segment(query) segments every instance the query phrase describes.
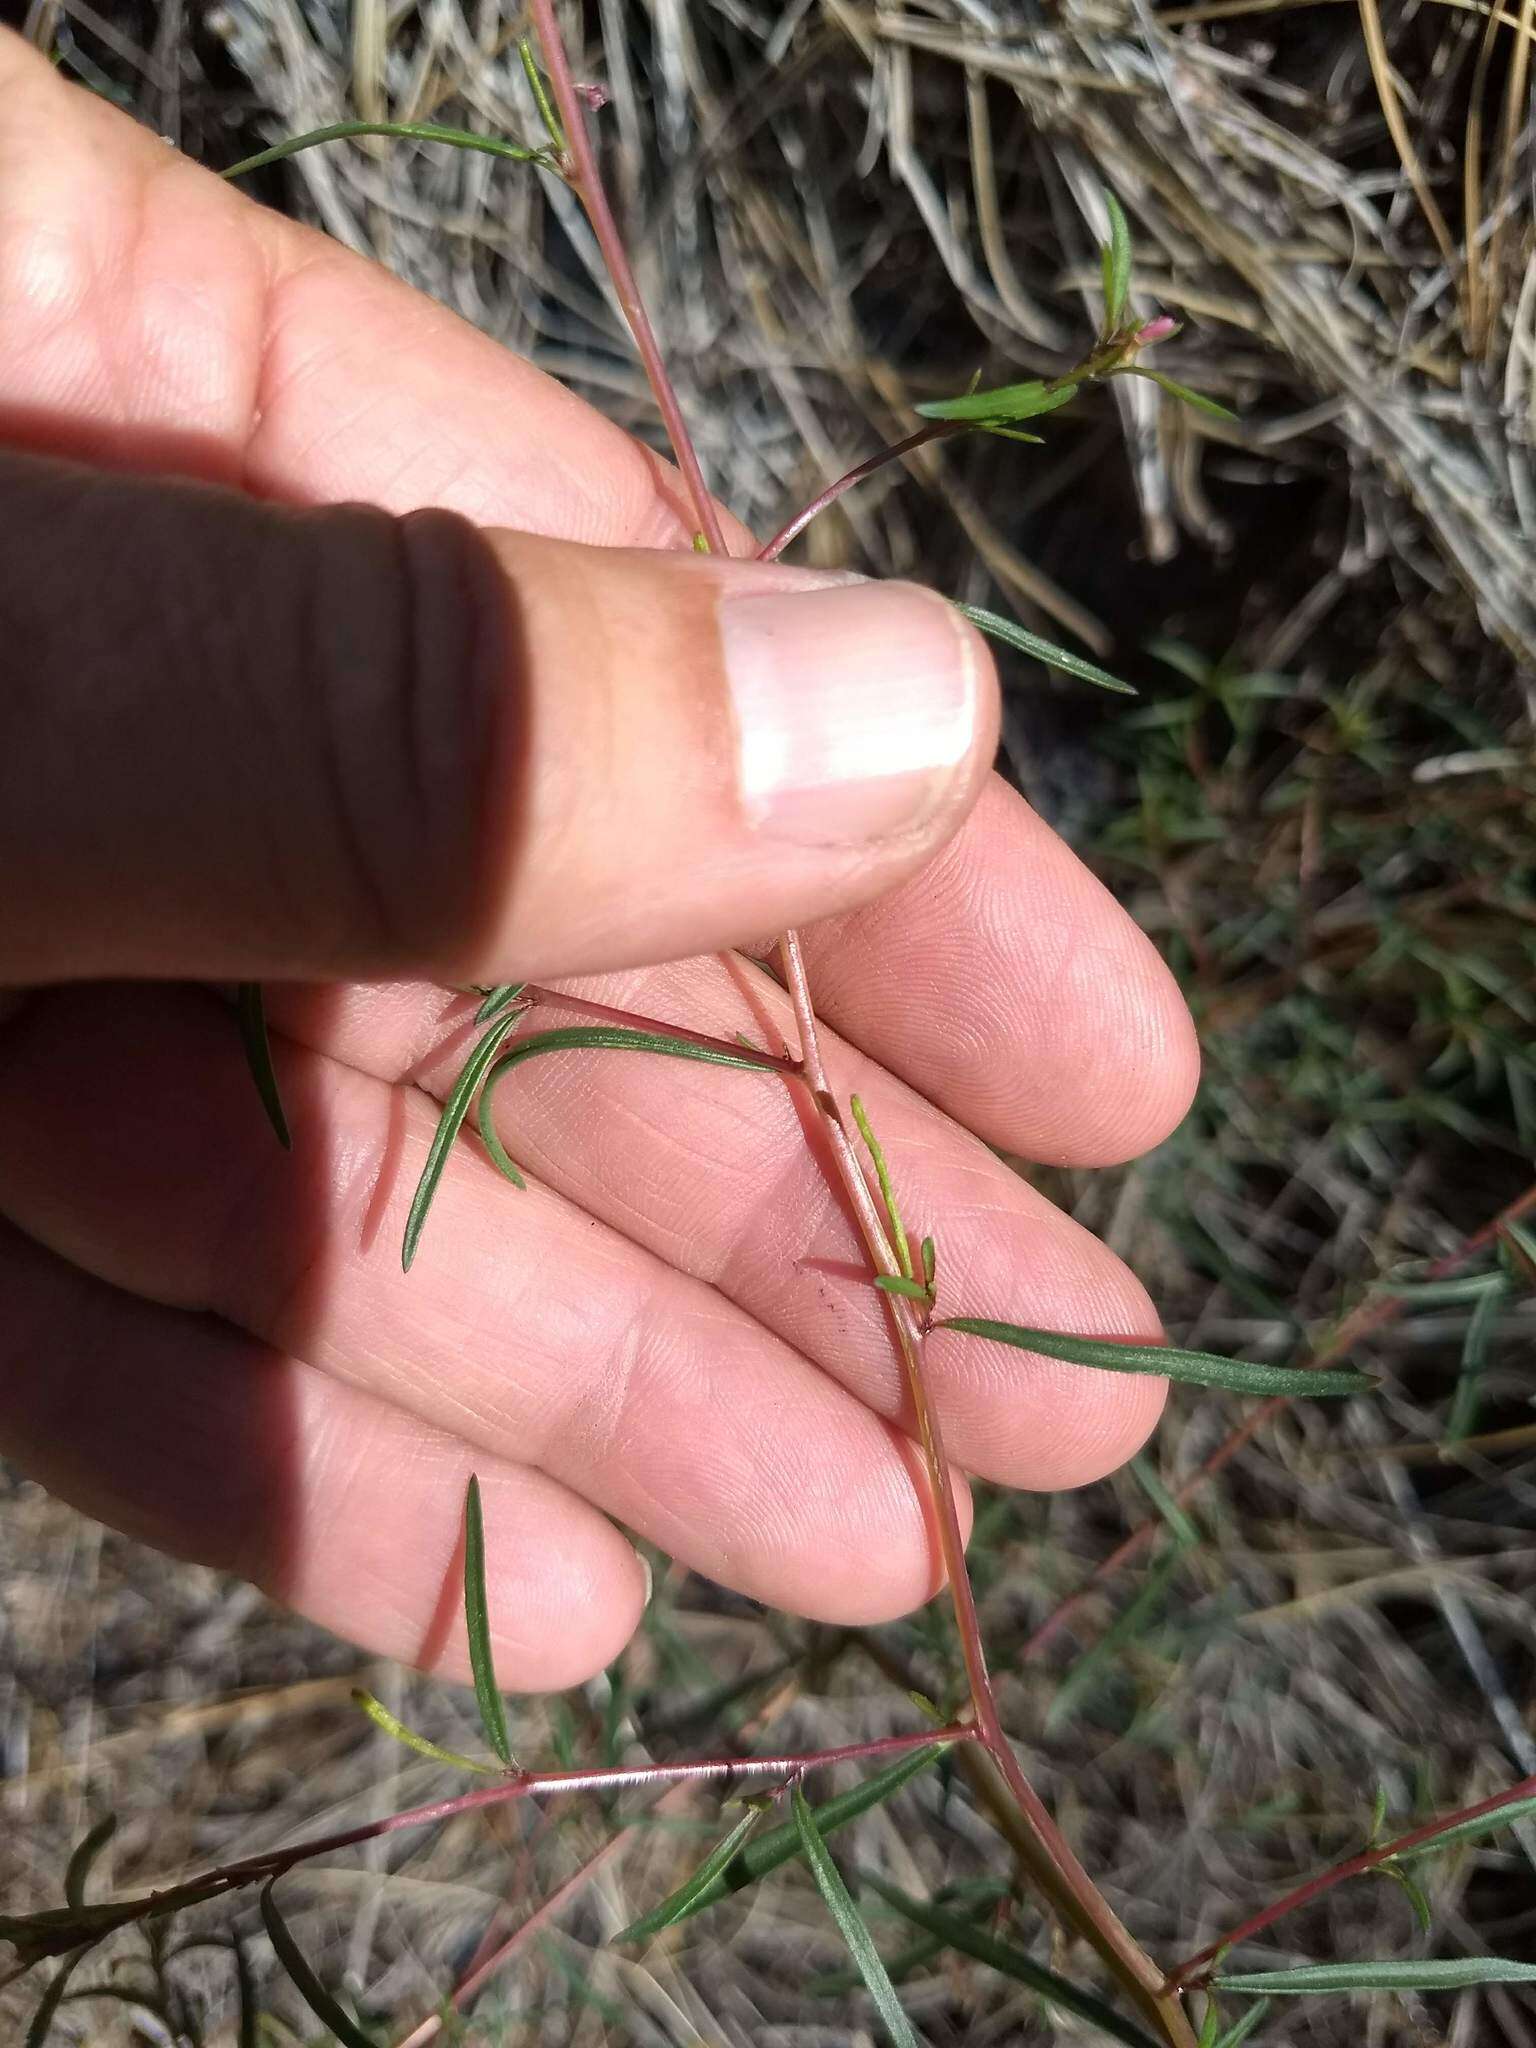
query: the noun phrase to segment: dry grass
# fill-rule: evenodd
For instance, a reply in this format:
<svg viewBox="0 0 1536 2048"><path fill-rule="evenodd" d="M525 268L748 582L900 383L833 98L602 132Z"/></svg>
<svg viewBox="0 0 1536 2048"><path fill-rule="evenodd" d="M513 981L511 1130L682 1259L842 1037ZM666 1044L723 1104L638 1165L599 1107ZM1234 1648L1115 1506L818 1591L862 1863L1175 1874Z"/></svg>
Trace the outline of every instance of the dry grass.
<svg viewBox="0 0 1536 2048"><path fill-rule="evenodd" d="M1216 4L1015 6L599 0L590 68L616 91L604 121L635 246L712 480L761 529L899 429L908 399L1059 364L1091 319L1099 182L1114 184L1139 231L1139 297L1189 314L1165 367L1241 407L1232 430L1170 410L1143 384L1057 425L1041 451L962 442L854 497L812 531L810 551L1008 605L1133 669L1148 702L1128 715L1029 675L1012 678L1007 750L1023 783L1114 881L1178 966L1203 1024L1209 1079L1187 1130L1138 1168L1050 1182L1149 1279L1180 1339L1280 1357L1378 1279L1445 1251L1528 1180L1535 1138L1536 788L1530 745L1536 641L1536 287L1529 90L1533 7ZM1479 1447L1438 1457L1468 1324L1465 1307L1414 1311L1373 1349L1390 1391L1346 1415L1298 1408L1245 1452L1199 1510L1200 1542L1112 1585L1037 1658L1028 1635L1150 1504L1135 1473L1067 1497L982 1500L976 1568L1007 1720L1116 1908L1157 1954L1185 1952L1318 1865L1361 1844L1377 1784L1403 1823L1536 1770L1536 1476L1528 1299L1506 1315L1483 1381ZM123 1888L425 1794L437 1779L363 1727L344 1700L358 1660L240 1591L103 1535L18 1483L0 1521L5 1769L0 1895L19 1908L47 1903L81 1824L111 1804L125 1817L103 1876ZM699 1855L700 1800L639 1826L527 1943L477 2020L476 2041L836 2044L868 2039L868 2015L808 1884L787 1877L634 1958L603 1943ZM172 5L116 9L109 37L71 6L78 58L213 162L356 109L530 132L511 16L493 6L229 0L201 27ZM300 157L264 185L650 433L653 421L583 229L563 194L473 156L350 146ZM936 1612L865 1638L789 1623L665 1574L644 1634L604 1682L519 1714L526 1751L668 1756L709 1744L809 1746L905 1726L902 1674L941 1695L954 1680L947 1622ZM308 1951L399 2038L476 1948L583 1867L612 1832L586 1809L464 1825L292 1885ZM1536 2044L1536 2003L1501 1993L1288 2006L1259 2030L1263 2043ZM1536 1953L1535 1835L1424 1864L1438 1953ZM842 1839L912 1892L1008 1870L969 1799L932 1777ZM934 2043L1087 2039L1003 1980L951 1955L913 1972L909 2009ZM1251 1958L1415 1953L1411 1910L1396 1886L1362 1880L1273 1932ZM1176 1400L1151 1464L1171 1484L1209 1452L1235 1408ZM362 1679L440 1740L470 1741L466 1700L397 1672ZM192 2039L121 2006L66 2006L60 2040ZM178 1966L213 2039L231 2039L227 1961L204 1950ZM1086 1663L1099 1632L1150 1586L1110 1656ZM1187 675L1144 651L1155 632L1177 634ZM1016 1937L1046 1952L1028 1900L1009 1908ZM266 1969L271 2005L305 2037L299 2011Z"/></svg>

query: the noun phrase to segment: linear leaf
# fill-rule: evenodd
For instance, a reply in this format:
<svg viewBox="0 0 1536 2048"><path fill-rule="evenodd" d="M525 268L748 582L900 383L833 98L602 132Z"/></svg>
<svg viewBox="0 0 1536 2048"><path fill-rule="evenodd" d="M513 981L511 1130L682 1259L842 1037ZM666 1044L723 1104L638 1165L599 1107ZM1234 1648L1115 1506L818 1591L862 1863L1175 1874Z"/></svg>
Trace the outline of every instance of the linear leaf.
<svg viewBox="0 0 1536 2048"><path fill-rule="evenodd" d="M1068 1362L1135 1374L1153 1374L1188 1383L1265 1396L1344 1396L1372 1389L1376 1383L1370 1376L1350 1369L1283 1368L1175 1347L1087 1338L1067 1333L1037 1330L982 1318L958 1317L942 1319L935 1327L953 1329Z"/></svg>
<svg viewBox="0 0 1536 2048"><path fill-rule="evenodd" d="M238 2015L237 2048L258 2048L259 2026L259 2009L254 1974L244 1943L237 1938L233 1943L237 1992Z"/></svg>
<svg viewBox="0 0 1536 2048"><path fill-rule="evenodd" d="M1269 1999L1261 1998L1215 2041L1214 2048L1239 2048L1255 2030L1269 2008Z"/></svg>
<svg viewBox="0 0 1536 2048"><path fill-rule="evenodd" d="M354 1702L381 1731L415 1752L433 1761L481 1774L500 1775L495 1767L441 1747L402 1723L374 1696L363 1688L354 1688L351 1695Z"/></svg>
<svg viewBox="0 0 1536 2048"><path fill-rule="evenodd" d="M86 1902L86 1888L91 1870L98 1856L115 1834L117 1823L117 1816L110 1812L93 1826L74 1849L67 1866L64 1881L66 1903L73 1908L83 1907Z"/></svg>
<svg viewBox="0 0 1536 2048"><path fill-rule="evenodd" d="M856 1124L874 1165L884 1207L891 1227L893 1245L902 1274L909 1281L915 1276L909 1243L885 1155L872 1127L861 1099L857 1094L850 1096L850 1108Z"/></svg>
<svg viewBox="0 0 1536 2048"><path fill-rule="evenodd" d="M1196 391L1155 370L1136 365L1126 365L1117 374L1131 374L1143 377L1155 383L1176 400L1204 413L1227 422L1238 423L1238 414L1207 395Z"/></svg>
<svg viewBox="0 0 1536 2048"><path fill-rule="evenodd" d="M1497 1285L1488 1289L1476 1301L1466 1327L1457 1383L1448 1414L1442 1441L1453 1444L1473 1432L1481 1399L1481 1377L1486 1367L1489 1350L1501 1316L1507 1304L1510 1287L1500 1274Z"/></svg>
<svg viewBox="0 0 1536 2048"><path fill-rule="evenodd" d="M1108 330L1118 329L1124 321L1128 301L1132 264L1132 241L1126 216L1115 194L1106 187L1102 194L1110 225L1110 240L1104 252L1105 296L1105 323Z"/></svg>
<svg viewBox="0 0 1536 2048"><path fill-rule="evenodd" d="M1536 1793L1481 1815L1450 1826L1433 1838L1403 1852L1392 1861L1406 1861L1439 1853L1447 1847L1494 1832L1527 1815L1536 1815Z"/></svg>
<svg viewBox="0 0 1536 2048"><path fill-rule="evenodd" d="M337 140L369 136L443 143L516 162L550 164L545 152L464 130L432 124L353 121L333 124L286 140L237 163L220 174L226 180L234 179L294 155L307 148Z"/></svg>
<svg viewBox="0 0 1536 2048"><path fill-rule="evenodd" d="M792 1814L806 1859L816 1883L873 2000L890 2039L900 2048L918 2048L917 2039L869 1930L820 1835L801 1787L797 1782L792 1791Z"/></svg>
<svg viewBox="0 0 1536 2048"><path fill-rule="evenodd" d="M88 1951L82 1947L66 1957L49 1983L34 2014L25 2038L25 2048L44 2048L71 1976Z"/></svg>
<svg viewBox="0 0 1536 2048"><path fill-rule="evenodd" d="M910 1277L880 1274L874 1277L873 1285L885 1292L926 1303L930 1298L930 1291L927 1285Z"/></svg>
<svg viewBox="0 0 1536 2048"><path fill-rule="evenodd" d="M486 1072L477 1111L477 1123L482 1142L501 1171L521 1187L523 1179L495 1133L491 1106L494 1093L505 1075L528 1058L564 1050L588 1049L640 1051L748 1071L766 1071L762 1059L745 1052L740 1056L665 1034L625 1027L592 1025L559 1028L528 1037ZM446 1143L436 1169L440 1178L447 1151ZM414 1246L407 1223L407 1251L413 1256ZM469 1100L467 1093L458 1117L461 1123ZM420 1202L426 1173L416 1199ZM437 1144L428 1162L430 1171Z"/></svg>
<svg viewBox="0 0 1536 2048"><path fill-rule="evenodd" d="M1091 662L1034 634L1007 617L952 599L957 610L983 633L1052 668L1120 694L1138 694L1134 688Z"/></svg>
<svg viewBox="0 0 1536 2048"><path fill-rule="evenodd" d="M676 1892L624 1932L627 1939L638 1940L675 1921L687 1918L757 1881L799 1853L800 1841L796 1827L787 1822L754 1837L692 1900L684 1911L673 1911L680 1894ZM823 1838L894 1795L910 1780L937 1761L947 1745L935 1743L913 1751L844 1792L822 1802L814 1809L818 1830Z"/></svg>
<svg viewBox="0 0 1536 2048"><path fill-rule="evenodd" d="M1030 1988L1062 2010L1071 2012L1095 2025L1128 2048L1156 2048L1149 2034L1093 1995L1071 1984L1009 1943L1002 1942L965 1919L927 1901L916 1900L875 1875L862 1872L860 1881L907 1919L956 1949Z"/></svg>
<svg viewBox="0 0 1536 2048"><path fill-rule="evenodd" d="M485 991L484 998L471 1021L477 1027L490 1021L501 1013L522 991L527 984L521 982L491 986Z"/></svg>
<svg viewBox="0 0 1536 2048"><path fill-rule="evenodd" d="M475 1694L484 1731L495 1754L510 1768L515 1768L506 1722L504 1703L496 1679L490 1635L486 1581L483 1512L478 1477L471 1474L466 1494L465 1521L464 1608Z"/></svg>
<svg viewBox="0 0 1536 2048"><path fill-rule="evenodd" d="M518 42L518 53L541 119L556 149L563 152L567 145L562 125L552 104L530 40L523 36Z"/></svg>
<svg viewBox="0 0 1536 2048"><path fill-rule="evenodd" d="M273 1066L264 1011L263 991L260 983L241 983L236 992L236 1016L248 1065L259 1096L279 1143L286 1149L291 1149L292 1140Z"/></svg>
<svg viewBox="0 0 1536 2048"><path fill-rule="evenodd" d="M644 1939L692 1913L703 1896L725 1872L758 1824L761 1815L756 1811L750 1811L716 1845L691 1876L658 1907L637 1919L612 1938L616 1943Z"/></svg>
<svg viewBox="0 0 1536 2048"><path fill-rule="evenodd" d="M279 1960L300 1996L318 2020L347 2048L377 2048L377 2043L357 2025L325 1989L299 1949L276 1904L273 1891L276 1880L272 1879L262 1888L259 1901L261 1915L266 1931Z"/></svg>
<svg viewBox="0 0 1536 2048"><path fill-rule="evenodd" d="M1078 394L1078 383L1054 386L1041 380L1030 380L986 391L974 391L952 399L927 402L914 408L921 417L943 420L964 420L1006 424L1051 412L1069 403Z"/></svg>
<svg viewBox="0 0 1536 2048"><path fill-rule="evenodd" d="M933 1289L936 1277L936 1244L933 1236L929 1235L922 1240L920 1248L920 1259L923 1278L929 1290Z"/></svg>
<svg viewBox="0 0 1536 2048"><path fill-rule="evenodd" d="M1359 1991L1451 1990L1493 1983L1536 1983L1536 1963L1496 1957L1467 1957L1446 1959L1391 1960L1301 1966L1287 1970L1215 1977L1213 1983L1222 1990L1280 1996Z"/></svg>
<svg viewBox="0 0 1536 2048"><path fill-rule="evenodd" d="M410 1206L403 1239L402 1266L408 1271L414 1259L426 1220L453 1145L476 1092L504 1042L520 1020L521 1012L498 1015L474 1048L444 1102L425 1163Z"/></svg>

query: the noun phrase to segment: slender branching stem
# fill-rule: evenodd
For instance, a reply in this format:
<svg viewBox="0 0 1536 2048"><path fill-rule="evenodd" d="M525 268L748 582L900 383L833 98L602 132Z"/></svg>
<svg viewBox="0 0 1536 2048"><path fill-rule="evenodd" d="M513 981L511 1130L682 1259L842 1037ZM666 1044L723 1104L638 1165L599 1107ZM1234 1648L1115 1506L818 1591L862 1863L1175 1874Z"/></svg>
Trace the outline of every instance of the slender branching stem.
<svg viewBox="0 0 1536 2048"><path fill-rule="evenodd" d="M849 491L887 465L925 446L972 429L969 422L938 421L929 423L862 462L825 487L759 550L757 560L775 562L786 549L814 519Z"/></svg>
<svg viewBox="0 0 1536 2048"><path fill-rule="evenodd" d="M537 1007L560 1005L597 1021L672 1037L708 1050L723 1053L739 1062L749 1060L761 1068L794 1079L803 1078L800 1061L756 1048L741 1040L729 1040L570 993L529 983L522 992Z"/></svg>
<svg viewBox="0 0 1536 2048"><path fill-rule="evenodd" d="M1423 1825L1385 1843L1363 1851L1292 1890L1172 1969L1164 1983L1169 1990L1197 1985L1226 1951L1308 1904L1342 1882L1389 1864L1394 1858L1432 1843L1440 1836L1460 1826L1536 1796L1536 1775L1532 1775L1494 1796Z"/></svg>
<svg viewBox="0 0 1536 2048"><path fill-rule="evenodd" d="M588 114L575 85L552 0L529 0L529 13L537 35L566 142L566 152L562 170L585 210L654 396L698 524L712 553L728 554L718 510L705 482L698 457L599 172L588 126Z"/></svg>

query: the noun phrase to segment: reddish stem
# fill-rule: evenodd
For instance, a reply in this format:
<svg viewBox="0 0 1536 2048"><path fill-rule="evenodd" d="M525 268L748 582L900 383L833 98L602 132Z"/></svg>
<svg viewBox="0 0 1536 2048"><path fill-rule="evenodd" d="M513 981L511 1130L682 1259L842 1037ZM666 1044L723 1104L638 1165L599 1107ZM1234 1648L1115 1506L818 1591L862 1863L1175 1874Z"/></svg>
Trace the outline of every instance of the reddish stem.
<svg viewBox="0 0 1536 2048"><path fill-rule="evenodd" d="M1033 1632L1018 1653L1025 1659L1038 1655L1081 1609L1096 1589L1149 1548L1164 1525L1160 1517L1152 1517L1129 1534ZM1386 1295L1360 1305L1305 1364L1320 1369L1352 1351L1365 1338L1398 1319L1411 1304L1411 1297ZM1174 1492L1173 1499L1181 1507L1230 1462L1267 1422L1290 1405L1285 1397L1264 1400ZM1458 1247L1426 1267L1425 1280L1446 1278L1497 1240L1505 1225L1536 1209L1535 1184Z"/></svg>
<svg viewBox="0 0 1536 2048"><path fill-rule="evenodd" d="M587 215L655 399L699 525L713 553L728 554L718 511L703 477L697 454L602 182L588 128L588 111L577 91L551 0L529 0L529 10L539 41L567 146L564 170Z"/></svg>
<svg viewBox="0 0 1536 2048"><path fill-rule="evenodd" d="M938 421L930 423L864 461L824 488L759 551L757 559L766 562L776 561L782 553L817 516L858 484L888 464L928 444L968 430L971 422Z"/></svg>
<svg viewBox="0 0 1536 2048"><path fill-rule="evenodd" d="M1167 1977L1165 1988L1171 1992L1194 1984L1222 1954L1279 1920L1306 1905L1344 1881L1382 1866L1394 1857L1421 1846L1453 1828L1536 1795L1536 1774L1499 1794L1421 1826L1385 1844L1363 1852L1304 1883L1177 1966Z"/></svg>
<svg viewBox="0 0 1536 2048"><path fill-rule="evenodd" d="M751 1059L762 1068L796 1080L802 1078L801 1063L790 1058L665 1021L536 984L526 984L524 992L536 1006L561 1005L593 1019L628 1028L663 1034L709 1050L728 1054L735 1060Z"/></svg>

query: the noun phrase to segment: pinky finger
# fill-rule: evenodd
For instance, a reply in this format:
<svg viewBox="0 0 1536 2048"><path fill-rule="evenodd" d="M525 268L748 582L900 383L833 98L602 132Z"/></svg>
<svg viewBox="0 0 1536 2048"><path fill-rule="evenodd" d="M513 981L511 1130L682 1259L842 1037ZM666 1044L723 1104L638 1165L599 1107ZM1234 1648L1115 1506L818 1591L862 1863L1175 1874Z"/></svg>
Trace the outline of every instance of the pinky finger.
<svg viewBox="0 0 1536 2048"><path fill-rule="evenodd" d="M593 1508L541 1473L494 1457L259 1343L225 1322L153 1305L84 1274L0 1220L0 1452L61 1497L134 1538L250 1579L278 1600L374 1652L464 1680L469 1664L461 1609L461 1512L470 1470L478 1470L485 1507L489 1607L498 1678L509 1691L555 1690L589 1679L614 1657L636 1627L645 1599L645 1568L627 1540Z"/></svg>

